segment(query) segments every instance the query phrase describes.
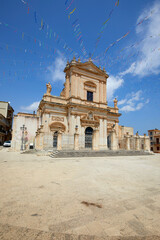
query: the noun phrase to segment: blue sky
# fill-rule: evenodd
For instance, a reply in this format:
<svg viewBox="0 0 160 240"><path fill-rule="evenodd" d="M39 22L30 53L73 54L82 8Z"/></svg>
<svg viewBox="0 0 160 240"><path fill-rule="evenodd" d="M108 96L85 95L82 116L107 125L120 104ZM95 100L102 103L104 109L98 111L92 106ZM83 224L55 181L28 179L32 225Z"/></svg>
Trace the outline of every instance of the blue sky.
<svg viewBox="0 0 160 240"><path fill-rule="evenodd" d="M62 89L65 78L63 72L67 59L71 60L74 55L84 61L91 56L94 63L98 66L104 67L109 75L107 93L108 104L113 107L113 99L117 97L120 111L122 115L120 118L120 124L134 127L134 132L139 131L140 134L147 133L147 129L160 128L160 1L142 0L133 0L135 1L121 0L117 1L111 0L49 0L45 1L37 0L0 0L0 100L6 101L10 101L16 113L20 111L25 112L31 112L36 109L38 104L46 90L46 84L49 80L52 85L52 95L59 95Z"/></svg>

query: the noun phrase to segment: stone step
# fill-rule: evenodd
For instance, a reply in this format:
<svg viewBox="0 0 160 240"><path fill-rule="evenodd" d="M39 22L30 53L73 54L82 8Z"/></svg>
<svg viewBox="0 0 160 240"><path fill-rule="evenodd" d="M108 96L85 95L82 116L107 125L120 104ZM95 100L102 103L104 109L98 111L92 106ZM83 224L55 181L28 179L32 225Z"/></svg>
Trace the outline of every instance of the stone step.
<svg viewBox="0 0 160 240"><path fill-rule="evenodd" d="M56 151L54 151L49 155L51 158L55 158L56 156L59 152L57 149Z"/></svg>
<svg viewBox="0 0 160 240"><path fill-rule="evenodd" d="M112 150L104 151L95 151L91 150L85 151L87 150L73 151L75 150L69 151L70 150L66 151L62 150L63 151L60 151L56 154L54 154L54 158L66 158L83 157L99 157L116 156L133 156L144 155L148 155L152 154L150 152L140 151L127 151L121 150L123 151L110 151Z"/></svg>
<svg viewBox="0 0 160 240"><path fill-rule="evenodd" d="M97 157L122 156L131 156L146 155L150 155L154 154L152 152L142 151L135 151L129 150L131 151L123 150L119 150L115 151L111 150L103 150L95 151L90 149L78 150L79 151L73 150L56 150L51 149L40 151L33 149L31 150L30 150L22 152L24 154L36 154L40 156L49 156L52 158L67 158L86 157Z"/></svg>

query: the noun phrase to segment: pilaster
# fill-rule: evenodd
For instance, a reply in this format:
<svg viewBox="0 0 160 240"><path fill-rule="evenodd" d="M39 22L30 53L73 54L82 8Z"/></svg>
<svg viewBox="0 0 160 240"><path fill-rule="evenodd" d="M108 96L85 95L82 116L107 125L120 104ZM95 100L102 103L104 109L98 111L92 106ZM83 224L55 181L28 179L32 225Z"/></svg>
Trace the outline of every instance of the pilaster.
<svg viewBox="0 0 160 240"><path fill-rule="evenodd" d="M98 129L94 129L93 132L93 150L99 150L99 130Z"/></svg>
<svg viewBox="0 0 160 240"><path fill-rule="evenodd" d="M126 144L126 150L130 150L130 137L128 131L126 135L125 134Z"/></svg>
<svg viewBox="0 0 160 240"><path fill-rule="evenodd" d="M62 132L60 130L58 133L57 146L57 150L62 150Z"/></svg>
<svg viewBox="0 0 160 240"><path fill-rule="evenodd" d="M150 151L150 142L149 137L146 136L146 134L144 134L144 150L146 151Z"/></svg>
<svg viewBox="0 0 160 240"><path fill-rule="evenodd" d="M138 133L136 133L135 140L135 150L138 150L136 151L140 150L140 139Z"/></svg>
<svg viewBox="0 0 160 240"><path fill-rule="evenodd" d="M118 149L117 138L115 129L112 129L111 136L111 150L117 150Z"/></svg>
<svg viewBox="0 0 160 240"><path fill-rule="evenodd" d="M79 150L79 135L80 134L76 133L74 135L74 150Z"/></svg>

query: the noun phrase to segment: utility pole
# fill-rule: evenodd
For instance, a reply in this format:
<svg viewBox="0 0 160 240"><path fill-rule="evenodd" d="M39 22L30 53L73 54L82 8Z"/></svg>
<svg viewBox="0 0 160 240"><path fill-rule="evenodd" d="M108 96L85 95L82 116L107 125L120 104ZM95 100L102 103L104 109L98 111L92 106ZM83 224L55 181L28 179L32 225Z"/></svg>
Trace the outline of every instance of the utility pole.
<svg viewBox="0 0 160 240"><path fill-rule="evenodd" d="M23 152L24 148L24 133L27 128L26 128L24 124L23 125L23 126L19 128L22 130L22 135L21 142L22 140L21 145L21 149Z"/></svg>

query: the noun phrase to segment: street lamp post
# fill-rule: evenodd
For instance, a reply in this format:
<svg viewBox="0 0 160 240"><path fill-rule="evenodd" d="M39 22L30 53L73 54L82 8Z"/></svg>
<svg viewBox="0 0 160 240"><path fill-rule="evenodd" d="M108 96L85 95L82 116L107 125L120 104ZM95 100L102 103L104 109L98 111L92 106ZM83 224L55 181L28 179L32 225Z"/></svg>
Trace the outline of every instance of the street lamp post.
<svg viewBox="0 0 160 240"><path fill-rule="evenodd" d="M24 124L23 125L23 126L19 128L22 130L22 136L21 141L22 139L21 145L21 149L23 152L24 148L24 133L27 128L26 128Z"/></svg>

